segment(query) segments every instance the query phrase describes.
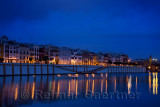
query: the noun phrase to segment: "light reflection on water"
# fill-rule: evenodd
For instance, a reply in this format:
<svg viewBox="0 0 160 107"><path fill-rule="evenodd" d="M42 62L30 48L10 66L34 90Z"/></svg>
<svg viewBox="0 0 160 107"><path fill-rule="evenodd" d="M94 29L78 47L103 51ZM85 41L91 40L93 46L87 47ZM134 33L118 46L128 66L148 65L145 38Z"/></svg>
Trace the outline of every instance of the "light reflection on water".
<svg viewBox="0 0 160 107"><path fill-rule="evenodd" d="M112 92L116 93L117 91L121 92L125 92L129 94L131 94L131 92L138 92L148 94L143 96L147 97L145 96L155 95L159 95L158 92L158 73L149 73L135 74L129 73L131 74L84 74L86 75L80 74L75 74L61 75L39 76L34 76L36 77L30 76L26 76L18 77L20 76L10 77L0 77L0 95L1 103L0 101L1 106L13 106L24 105L28 103L34 103L35 97L35 90L40 90L43 92L49 92L56 93L54 97L58 98L59 97L61 93L67 93L66 95L70 97L73 93L78 99L84 99L84 95L88 95L90 93L95 94L98 92L102 94L102 93L107 92L105 93ZM29 96L28 98L24 100L21 95L23 91L27 91L29 92ZM52 102L56 99L51 99ZM39 100L42 101L43 103L43 100Z"/></svg>

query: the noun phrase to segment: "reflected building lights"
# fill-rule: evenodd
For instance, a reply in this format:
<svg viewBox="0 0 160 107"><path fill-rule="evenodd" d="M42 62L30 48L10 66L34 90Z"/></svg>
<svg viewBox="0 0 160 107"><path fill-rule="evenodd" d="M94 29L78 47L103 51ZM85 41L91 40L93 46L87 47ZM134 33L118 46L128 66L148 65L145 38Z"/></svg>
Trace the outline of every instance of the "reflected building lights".
<svg viewBox="0 0 160 107"><path fill-rule="evenodd" d="M88 95L88 81L87 79L86 86L86 95Z"/></svg>
<svg viewBox="0 0 160 107"><path fill-rule="evenodd" d="M130 75L128 78L128 94L130 94L132 85L131 80L132 82L132 79Z"/></svg>
<svg viewBox="0 0 160 107"><path fill-rule="evenodd" d="M114 81L115 79L114 86L114 91L116 94L116 76L115 78Z"/></svg>
<svg viewBox="0 0 160 107"><path fill-rule="evenodd" d="M103 78L101 81L101 95L103 92Z"/></svg>
<svg viewBox="0 0 160 107"><path fill-rule="evenodd" d="M49 87L49 91L51 91L52 87L52 82L50 80Z"/></svg>
<svg viewBox="0 0 160 107"><path fill-rule="evenodd" d="M106 94L107 92L108 85L107 80L106 81Z"/></svg>
<svg viewBox="0 0 160 107"><path fill-rule="evenodd" d="M105 75L107 80L108 74L106 73Z"/></svg>
<svg viewBox="0 0 160 107"><path fill-rule="evenodd" d="M77 98L78 90L78 80L76 80L76 96Z"/></svg>
<svg viewBox="0 0 160 107"><path fill-rule="evenodd" d="M103 73L101 73L101 77L103 78Z"/></svg>
<svg viewBox="0 0 160 107"><path fill-rule="evenodd" d="M158 94L158 73L153 73L153 86L152 84L153 88L153 94L156 95Z"/></svg>
<svg viewBox="0 0 160 107"><path fill-rule="evenodd" d="M71 85L69 80L69 85L68 92L68 96L70 96L70 87Z"/></svg>
<svg viewBox="0 0 160 107"><path fill-rule="evenodd" d="M52 84L52 92L55 93L55 81L53 81Z"/></svg>
<svg viewBox="0 0 160 107"><path fill-rule="evenodd" d="M151 73L149 71L149 91L151 94Z"/></svg>
<svg viewBox="0 0 160 107"><path fill-rule="evenodd" d="M92 86L92 93L94 96L94 81L93 79Z"/></svg>
<svg viewBox="0 0 160 107"><path fill-rule="evenodd" d="M114 92L116 95L118 90L119 91L123 92L127 91L127 93L131 95L131 91L134 91L142 93L142 91L146 92L147 90L147 97L149 93L149 92L155 95L158 95L158 73L149 73L147 79L145 74L144 77L128 75L128 74L124 76L125 75L119 76L111 75L111 76L106 73L107 74L85 74L82 76L78 74L73 74L61 75L62 79L58 78L49 78L49 75L47 79L43 77L44 78L40 77L37 82L36 79L31 79L27 78L22 78L22 80L16 84L16 82L12 80L13 81L8 82L8 80L5 84L5 79L3 80L2 97L5 101L11 98L12 98L13 102L19 103L18 102L23 103L23 101L20 101L20 91L25 90L29 92L30 94L28 102L29 101L34 101L36 97L36 93L35 90L40 88L43 93L47 91L52 91L53 95L52 97L55 98L61 98L61 94L62 95L69 95L66 97L71 98L73 94L75 96L89 95L92 91L92 95L103 94L103 92L109 93L110 92ZM140 89L141 90L136 90L141 86L143 85L145 86ZM69 76L74 77L72 78L65 78ZM75 78L79 76L81 78ZM7 80L9 79L6 76ZM88 78L85 77L90 77Z"/></svg>
<svg viewBox="0 0 160 107"><path fill-rule="evenodd" d="M35 86L35 82L33 82L32 89L32 99L34 99Z"/></svg>
<svg viewBox="0 0 160 107"><path fill-rule="evenodd" d="M60 85L59 80L58 82L57 93L57 99L59 97Z"/></svg>
<svg viewBox="0 0 160 107"><path fill-rule="evenodd" d="M17 100L18 96L18 85L16 85L15 94L15 100Z"/></svg>
<svg viewBox="0 0 160 107"><path fill-rule="evenodd" d="M136 77L136 93L137 91L137 75Z"/></svg>

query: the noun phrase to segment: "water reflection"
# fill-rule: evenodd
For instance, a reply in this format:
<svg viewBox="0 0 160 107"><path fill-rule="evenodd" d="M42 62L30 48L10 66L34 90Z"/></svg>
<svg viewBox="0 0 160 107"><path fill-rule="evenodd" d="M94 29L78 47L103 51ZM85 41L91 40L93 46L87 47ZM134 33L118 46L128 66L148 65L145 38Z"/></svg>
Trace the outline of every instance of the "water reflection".
<svg viewBox="0 0 160 107"><path fill-rule="evenodd" d="M41 90L43 94L45 92L50 92L54 93L54 99L50 99L53 101L61 96L62 93L66 94L66 97L69 98L73 95L77 98L84 98L84 95L87 95L91 93L94 95L98 92L101 94L105 92L107 93L112 92L116 93L117 91L120 92L125 92L129 94L131 94L131 92L135 92L140 91L141 93L145 92L149 94L156 95L158 95L158 73L149 73L144 76L142 75L139 76L130 74L120 74L116 76L113 74L84 74L86 75L75 74L48 76L38 76L34 77L30 76L18 77L20 76L10 77L0 77L0 92L1 106L7 106L23 104L29 103L35 100L36 94L38 94L34 91L39 90ZM29 95L27 101L26 99L24 100L21 95L25 91L29 92ZM147 88L149 84L149 90L145 87L147 86ZM153 90L152 92L150 91ZM39 100L42 101L44 100Z"/></svg>
<svg viewBox="0 0 160 107"><path fill-rule="evenodd" d="M17 100L18 94L18 84L16 85L15 94L15 100Z"/></svg>
<svg viewBox="0 0 160 107"><path fill-rule="evenodd" d="M151 94L151 73L149 73L149 91Z"/></svg>
<svg viewBox="0 0 160 107"><path fill-rule="evenodd" d="M158 93L158 73L153 73L153 86L152 84L153 88L153 94L157 95Z"/></svg>
<svg viewBox="0 0 160 107"><path fill-rule="evenodd" d="M128 81L128 94L130 94L132 86L132 78L130 74L129 78L127 75L128 79L127 78Z"/></svg>

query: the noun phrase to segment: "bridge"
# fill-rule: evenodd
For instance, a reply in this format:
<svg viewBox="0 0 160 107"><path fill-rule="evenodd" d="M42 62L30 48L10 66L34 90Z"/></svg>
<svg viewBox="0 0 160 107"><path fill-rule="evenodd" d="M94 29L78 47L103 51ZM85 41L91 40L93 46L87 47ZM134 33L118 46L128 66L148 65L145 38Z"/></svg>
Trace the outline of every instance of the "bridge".
<svg viewBox="0 0 160 107"><path fill-rule="evenodd" d="M119 73L136 72L146 72L146 68L145 67L135 66L102 66L84 65L63 65L45 64L31 64L13 63L0 63L0 76L10 76L21 75L46 75L63 74L86 74L103 73Z"/></svg>
<svg viewBox="0 0 160 107"><path fill-rule="evenodd" d="M94 69L88 70L88 68L92 67L93 66L91 66L82 65L84 66L73 65L73 66L56 66L56 67L69 71L76 73L88 74L97 73L101 73L99 72L103 71L103 73L118 73L133 72L146 72L146 68L145 67L137 66L94 66L93 67L95 67ZM76 70L80 67L85 69L82 71L80 71ZM71 68L69 69L68 67L69 67Z"/></svg>

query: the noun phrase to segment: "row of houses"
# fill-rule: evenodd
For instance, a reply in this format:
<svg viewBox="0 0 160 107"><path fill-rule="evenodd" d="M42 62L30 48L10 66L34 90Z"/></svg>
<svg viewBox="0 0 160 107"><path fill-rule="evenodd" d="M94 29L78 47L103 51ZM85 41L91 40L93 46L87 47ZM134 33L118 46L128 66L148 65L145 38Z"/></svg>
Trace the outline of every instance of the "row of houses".
<svg viewBox="0 0 160 107"><path fill-rule="evenodd" d="M7 36L4 36L0 37L0 62L7 63L38 63L57 64L61 64L80 65L103 65L121 63L128 63L128 56L123 54L119 54L103 53L98 53L90 52L85 50L77 49L71 49L67 47L60 47L49 45L37 45L26 43L22 43L15 41L13 41L9 40Z"/></svg>

